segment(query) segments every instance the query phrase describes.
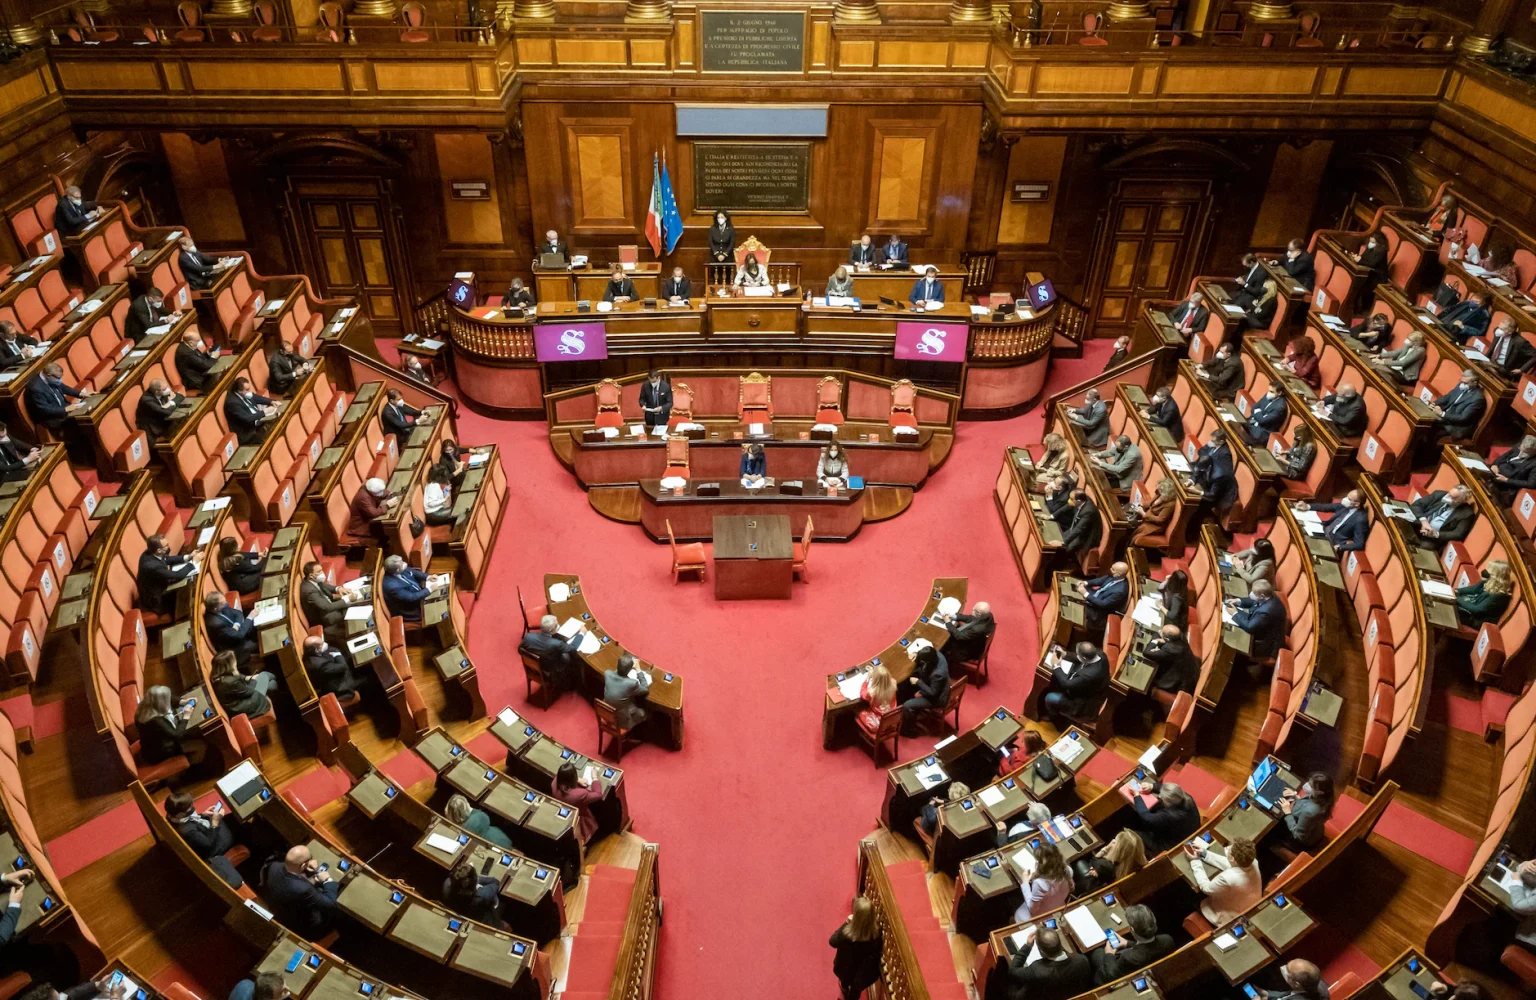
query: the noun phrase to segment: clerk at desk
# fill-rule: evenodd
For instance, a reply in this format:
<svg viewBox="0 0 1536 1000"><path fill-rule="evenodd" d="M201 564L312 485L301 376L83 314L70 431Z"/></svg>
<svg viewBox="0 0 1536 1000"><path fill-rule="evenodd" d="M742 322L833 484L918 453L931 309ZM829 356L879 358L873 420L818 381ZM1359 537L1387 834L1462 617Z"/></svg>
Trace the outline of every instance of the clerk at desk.
<svg viewBox="0 0 1536 1000"><path fill-rule="evenodd" d="M887 242L881 249L880 263L882 267L907 269L909 265L908 245L896 234L892 233L889 237Z"/></svg>
<svg viewBox="0 0 1536 1000"><path fill-rule="evenodd" d="M739 465L740 475L743 481L753 483L760 482L766 475L766 455L763 445L759 443L755 443L744 446Z"/></svg>
<svg viewBox="0 0 1536 1000"><path fill-rule="evenodd" d="M872 242L871 236L867 233L862 235L859 241L851 246L849 257L849 264L868 267L876 264L878 253Z"/></svg>
<svg viewBox="0 0 1536 1000"><path fill-rule="evenodd" d="M938 279L938 273L936 268L931 266L926 269L924 278L915 282L908 299L914 305L930 302L944 303L945 297L943 285Z"/></svg>
<svg viewBox="0 0 1536 1000"><path fill-rule="evenodd" d="M610 279L605 289L603 300L615 304L622 304L633 300L636 296L634 284L625 273L621 265L615 264L612 269Z"/></svg>
<svg viewBox="0 0 1536 1000"><path fill-rule="evenodd" d="M691 282L684 272L683 267L674 267L671 277L664 282L661 291L662 297L673 303L682 303L690 298L691 288Z"/></svg>

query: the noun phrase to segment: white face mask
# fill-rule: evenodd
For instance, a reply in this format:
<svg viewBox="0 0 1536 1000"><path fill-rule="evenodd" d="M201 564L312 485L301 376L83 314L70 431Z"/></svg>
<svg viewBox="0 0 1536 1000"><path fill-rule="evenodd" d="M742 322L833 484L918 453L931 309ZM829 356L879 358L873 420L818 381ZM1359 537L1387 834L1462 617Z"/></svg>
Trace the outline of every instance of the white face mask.
<svg viewBox="0 0 1536 1000"><path fill-rule="evenodd" d="M323 654L328 652L328 645L323 642L317 646L317 652Z"/></svg>

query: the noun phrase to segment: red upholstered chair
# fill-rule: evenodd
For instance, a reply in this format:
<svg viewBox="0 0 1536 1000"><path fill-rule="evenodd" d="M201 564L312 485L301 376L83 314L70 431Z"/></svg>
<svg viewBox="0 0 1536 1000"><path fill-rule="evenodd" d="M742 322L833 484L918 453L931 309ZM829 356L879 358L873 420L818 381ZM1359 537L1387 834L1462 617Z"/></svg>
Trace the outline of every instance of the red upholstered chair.
<svg viewBox="0 0 1536 1000"><path fill-rule="evenodd" d="M891 411L888 422L891 427L917 427L915 412L916 388L910 380L903 379L896 382L891 388Z"/></svg>
<svg viewBox="0 0 1536 1000"><path fill-rule="evenodd" d="M1329 986L1331 1000L1346 1000L1361 989L1362 983L1357 974L1352 971L1347 971L1336 981Z"/></svg>
<svg viewBox="0 0 1536 1000"><path fill-rule="evenodd" d="M613 751L615 761L621 761L626 739L637 743L639 739L631 736L632 729L621 726L617 718L616 709L610 704L598 698L594 703L598 727L598 753L602 756L604 735L610 737L609 749Z"/></svg>
<svg viewBox="0 0 1536 1000"><path fill-rule="evenodd" d="M199 43L206 40L206 31L201 25L201 8L199 4L190 0L183 0L177 7L177 15L183 26L174 36L176 41L191 43Z"/></svg>
<svg viewBox="0 0 1536 1000"><path fill-rule="evenodd" d="M526 628L530 631L539 627L540 622L544 615L548 613L548 604L528 605L524 602L520 587L517 590L518 601Z"/></svg>
<svg viewBox="0 0 1536 1000"><path fill-rule="evenodd" d="M423 29L426 14L424 6L415 0L403 4L402 11L402 19L408 27L401 33L400 41L410 43L422 43L430 41L430 33Z"/></svg>
<svg viewBox="0 0 1536 1000"><path fill-rule="evenodd" d="M754 234L736 248L733 254L737 268L743 267L748 254L754 255L761 267L766 268L770 260L772 251L760 242Z"/></svg>
<svg viewBox="0 0 1536 1000"><path fill-rule="evenodd" d="M956 657L951 659L951 663L963 669L965 673L978 687L986 684L989 678L988 673L989 654L993 639L996 634L995 629L992 634L988 635L979 656L973 660L966 660Z"/></svg>
<svg viewBox="0 0 1536 1000"><path fill-rule="evenodd" d="M678 545L669 518L666 525L672 558L672 568L674 583L678 582L682 573L697 571L700 581L705 580L706 562L703 544L698 542Z"/></svg>
<svg viewBox="0 0 1536 1000"><path fill-rule="evenodd" d="M1298 13L1298 33L1293 43L1294 47L1307 47L1311 48L1322 47L1323 43L1319 36L1321 18L1317 11L1307 10Z"/></svg>
<svg viewBox="0 0 1536 1000"><path fill-rule="evenodd" d="M261 761L261 752L260 745L250 719L247 715L242 713L230 719L230 727L242 758L249 760L259 765Z"/></svg>
<svg viewBox="0 0 1536 1000"><path fill-rule="evenodd" d="M1536 989L1536 954L1518 944L1509 944L1503 951L1500 957L1501 964L1516 975L1528 988Z"/></svg>
<svg viewBox="0 0 1536 1000"><path fill-rule="evenodd" d="M1077 40L1080 45L1091 46L1108 46L1108 41L1097 35L1102 26L1102 15L1097 13L1086 13L1083 17L1083 25L1084 35Z"/></svg>
<svg viewBox="0 0 1536 1000"><path fill-rule="evenodd" d="M1196 938L1211 933L1214 928L1198 909L1187 916L1183 922L1183 927L1190 936Z"/></svg>
<svg viewBox="0 0 1536 1000"><path fill-rule="evenodd" d="M89 13L77 8L72 11L75 22L79 25L82 36L85 40L101 43L116 42L120 36L118 32L109 30L105 31L97 30L93 19Z"/></svg>
<svg viewBox="0 0 1536 1000"><path fill-rule="evenodd" d="M805 582L809 582L808 565L808 556L812 546L814 529L812 518L807 516L805 530L801 541L793 543L792 573Z"/></svg>
<svg viewBox="0 0 1536 1000"><path fill-rule="evenodd" d="M332 2L327 2L320 5L319 12L321 27L317 33L317 40L337 43L342 41L344 36L345 13L340 3Z"/></svg>
<svg viewBox="0 0 1536 1000"><path fill-rule="evenodd" d="M835 376L826 376L819 382L817 393L817 412L815 420L817 424L841 425L845 420L841 407L841 393L842 389L840 381Z"/></svg>
<svg viewBox="0 0 1536 1000"><path fill-rule="evenodd" d="M862 741L869 747L875 767L880 765L880 748L887 743L891 744L890 762L899 759L899 744L902 716L900 708L894 707L880 715L874 721L873 729L866 724L866 716L874 716L873 710L859 713L856 727Z"/></svg>
<svg viewBox="0 0 1536 1000"><path fill-rule="evenodd" d="M687 384L679 382L673 385L673 403L669 419L669 427L674 427L682 423L693 423L693 413L694 397L693 390Z"/></svg>
<svg viewBox="0 0 1536 1000"><path fill-rule="evenodd" d="M254 7L254 13L259 25L250 32L252 40L260 42L278 42L283 40L283 30L277 23L277 14L275 5L269 0L260 0Z"/></svg>
<svg viewBox="0 0 1536 1000"><path fill-rule="evenodd" d="M673 436L666 439L666 467L662 478L677 477L684 479L690 479L689 460L689 440L684 437Z"/></svg>
<svg viewBox="0 0 1536 1000"><path fill-rule="evenodd" d="M739 399L739 416L742 423L769 423L773 418L772 393L772 379L755 371L740 378Z"/></svg>
<svg viewBox="0 0 1536 1000"><path fill-rule="evenodd" d="M602 380L595 389L597 400L597 411L594 421L594 427L620 427L624 424L621 409L621 389L618 383L611 378Z"/></svg>
<svg viewBox="0 0 1536 1000"><path fill-rule="evenodd" d="M9 1000L30 985L32 981L28 973L21 971L16 971L0 979L0 1000ZM169 992L166 997L170 997Z"/></svg>

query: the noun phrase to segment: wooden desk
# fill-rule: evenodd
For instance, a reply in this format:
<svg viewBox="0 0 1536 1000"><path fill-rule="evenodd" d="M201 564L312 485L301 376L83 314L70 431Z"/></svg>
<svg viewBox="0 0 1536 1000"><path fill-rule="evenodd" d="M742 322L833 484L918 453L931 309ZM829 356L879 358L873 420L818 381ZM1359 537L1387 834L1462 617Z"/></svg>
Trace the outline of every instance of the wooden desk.
<svg viewBox="0 0 1536 1000"><path fill-rule="evenodd" d="M714 541L714 524L720 516L733 516L755 519L783 517L792 537L803 537L807 519L815 523L814 538L820 541L847 541L856 535L864 522L864 490L841 491L835 496L828 495L812 478L802 480L802 495L781 493L785 480L779 479L754 491L743 486L737 478L707 481L719 487L719 496L698 496L701 480L693 479L682 496L662 488L658 479L641 480L641 525L650 537L658 541L666 539L668 520L678 541ZM717 548L715 558L721 558Z"/></svg>
<svg viewBox="0 0 1536 1000"><path fill-rule="evenodd" d="M1418 994L1413 991L1412 984L1417 984L1425 989L1429 989L1443 982L1436 967L1427 960L1414 953L1398 964L1384 971L1379 978L1382 990L1390 1000L1419 1000ZM1362 991L1361 996L1370 996L1368 991Z"/></svg>
<svg viewBox="0 0 1536 1000"><path fill-rule="evenodd" d="M786 515L714 515L713 520L713 568L716 600L761 599L787 599L791 596L793 581L793 541L790 531L790 518Z"/></svg>
<svg viewBox="0 0 1536 1000"><path fill-rule="evenodd" d="M1224 928L1218 928L1203 949L1230 984L1236 985L1270 963L1276 957L1258 934L1252 932L1245 921L1240 920ZM1224 935L1229 935L1236 939L1236 944L1226 949L1219 947L1215 941Z"/></svg>
<svg viewBox="0 0 1536 1000"><path fill-rule="evenodd" d="M582 266L551 269L534 268L535 294L538 302L573 302L582 299L601 302L611 276L612 265L600 266L589 263ZM625 270L625 274L634 284L637 296L643 298L656 298L659 290L661 266L659 262L638 262L634 268Z"/></svg>
<svg viewBox="0 0 1536 1000"><path fill-rule="evenodd" d="M943 290L946 304L963 303L965 282L968 275L964 269L918 261L914 267L883 269L861 265L847 265L853 284L853 295L867 303L877 301L881 295L900 303L907 303L914 285L923 278L927 267L932 266L937 270L937 282ZM877 254L881 247L876 246Z"/></svg>
<svg viewBox="0 0 1536 1000"><path fill-rule="evenodd" d="M1249 919L1250 929L1264 938L1277 954L1285 954L1292 945L1317 925L1316 921L1292 899L1282 892L1265 901Z"/></svg>

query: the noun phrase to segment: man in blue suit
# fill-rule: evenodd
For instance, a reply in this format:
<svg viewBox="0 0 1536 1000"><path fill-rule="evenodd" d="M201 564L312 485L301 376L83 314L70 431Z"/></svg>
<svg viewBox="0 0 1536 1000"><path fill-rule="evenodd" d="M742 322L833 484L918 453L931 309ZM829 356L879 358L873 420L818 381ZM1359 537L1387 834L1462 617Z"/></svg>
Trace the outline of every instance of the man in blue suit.
<svg viewBox="0 0 1536 1000"><path fill-rule="evenodd" d="M929 302L943 303L945 299L943 286L938 279L936 268L931 266L926 269L924 277L915 282L908 299L914 305Z"/></svg>
<svg viewBox="0 0 1536 1000"><path fill-rule="evenodd" d="M289 849L283 860L270 862L266 867L262 896L284 926L312 940L323 937L335 926L338 909L339 882L331 878L329 871L321 869L306 846L298 845Z"/></svg>
<svg viewBox="0 0 1536 1000"><path fill-rule="evenodd" d="M1127 562L1119 561L1111 565L1109 575L1086 581L1084 602L1085 606L1084 627L1095 640L1102 640L1109 614L1122 614L1126 608L1129 594L1128 573L1129 568Z"/></svg>
<svg viewBox="0 0 1536 1000"><path fill-rule="evenodd" d="M384 560L385 575L382 586L386 608L391 615L396 615L409 622L420 622L422 618L422 602L433 592L426 573L421 570L407 567L402 556L392 555Z"/></svg>
<svg viewBox="0 0 1536 1000"><path fill-rule="evenodd" d="M892 233L889 237L887 243L881 248L880 259L881 266L907 268L909 267L909 258L908 245L900 239L899 235Z"/></svg>
<svg viewBox="0 0 1536 1000"><path fill-rule="evenodd" d="M1217 513L1225 513L1236 499L1238 488L1235 476L1232 453L1224 429L1218 428L1213 430L1206 444L1200 448L1191 467L1192 479L1203 491L1203 499L1211 504Z"/></svg>
<svg viewBox="0 0 1536 1000"><path fill-rule="evenodd" d="M1449 307L1437 318L1438 325L1448 334L1460 344L1465 344L1473 337L1479 337L1486 333L1490 320L1490 315L1484 304L1484 295L1478 292L1471 292L1464 301Z"/></svg>
<svg viewBox="0 0 1536 1000"><path fill-rule="evenodd" d="M1476 371L1468 369L1463 371L1457 386L1446 394L1434 400L1431 407L1438 415L1437 429L1441 435L1456 439L1469 438L1473 436L1486 409L1487 401L1478 383Z"/></svg>
<svg viewBox="0 0 1536 1000"><path fill-rule="evenodd" d="M25 394L30 414L34 422L57 432L61 431L70 412L78 408L85 394L63 382L63 368L55 362L44 366L42 373L27 384Z"/></svg>
<svg viewBox="0 0 1536 1000"><path fill-rule="evenodd" d="M1288 406L1277 384L1271 384L1265 395L1253 405L1247 422L1241 428L1242 435L1248 444L1258 447L1267 444L1271 434L1281 429L1288 417Z"/></svg>
<svg viewBox="0 0 1536 1000"><path fill-rule="evenodd" d="M66 188L65 197L58 201L55 213L55 225L62 236L69 237L77 236L92 224L102 213L96 202L83 200L81 188L72 185Z"/></svg>
<svg viewBox="0 0 1536 1000"><path fill-rule="evenodd" d="M1286 634L1287 618L1285 606L1274 593L1273 584L1267 580L1257 580L1252 586L1249 596L1227 601L1228 606L1233 609L1233 624L1252 636L1250 655L1254 660L1266 660L1275 657Z"/></svg>
<svg viewBox="0 0 1536 1000"><path fill-rule="evenodd" d="M222 593L214 592L204 598L204 622L210 641L217 651L233 651L238 663L244 663L258 651L258 643L253 622L239 609L230 605Z"/></svg>
<svg viewBox="0 0 1536 1000"><path fill-rule="evenodd" d="M1299 503L1295 509L1333 514L1325 524L1324 536L1337 552L1358 551L1363 549L1368 531L1368 518L1364 508L1364 494L1358 488L1346 494L1339 503Z"/></svg>
<svg viewBox="0 0 1536 1000"><path fill-rule="evenodd" d="M552 615L544 615L537 630L527 632L519 644L519 650L537 656L545 677L557 687L574 689L578 677L577 654L581 633L577 632L568 641L558 634L558 619Z"/></svg>
<svg viewBox="0 0 1536 1000"><path fill-rule="evenodd" d="M1166 429L1171 433L1182 434L1183 430L1181 413L1178 404L1171 397L1171 391L1165 385L1155 391L1144 412L1150 424Z"/></svg>

